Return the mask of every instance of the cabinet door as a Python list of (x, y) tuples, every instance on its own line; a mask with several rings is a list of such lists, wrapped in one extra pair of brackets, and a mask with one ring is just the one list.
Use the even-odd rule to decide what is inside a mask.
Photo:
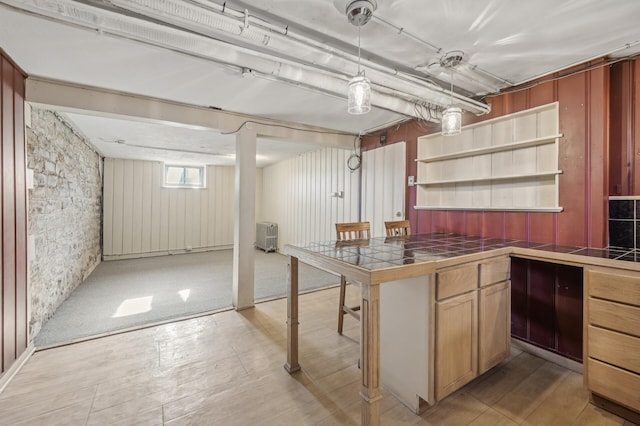
[(557, 328), (556, 332), (557, 348), (558, 352), (578, 361), (582, 361), (583, 343), (583, 273), (582, 268), (558, 264), (556, 282), (555, 309)]
[(435, 332), (436, 344), (435, 364), (436, 368), (435, 379), (435, 394), (436, 400), (440, 400), (470, 381), (477, 376), (477, 354), (478, 330), (477, 291), (473, 291), (436, 303), (436, 328)]
[(479, 289), (479, 374), (482, 374), (509, 356), (510, 350), (510, 286), (508, 281), (507, 281)]

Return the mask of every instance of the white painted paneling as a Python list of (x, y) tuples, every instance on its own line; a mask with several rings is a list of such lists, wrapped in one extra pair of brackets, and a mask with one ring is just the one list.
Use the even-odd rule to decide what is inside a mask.
[(371, 222), (372, 236), (385, 236), (384, 221), (401, 220), (405, 218), (405, 190), (406, 168), (406, 145), (404, 141), (364, 152), (362, 160), (362, 220)]
[[(279, 232), (278, 245), (280, 251), (285, 244), (332, 240), (336, 238), (334, 224), (340, 222), (358, 221), (359, 179), (359, 171), (351, 172), (347, 167), (347, 160), (352, 151), (335, 148), (324, 148), (319, 150), (301, 155), (264, 168), (262, 178), (263, 184), (261, 210), (258, 216), (261, 221), (277, 223)], [(330, 193), (343, 191), (343, 197), (332, 197)]]
[[(104, 170), (104, 258), (132, 257), (173, 252), (182, 252), (190, 248), (195, 251), (223, 247), (233, 246), (234, 184), (235, 167), (207, 166), (207, 187), (203, 189), (162, 188), (163, 164), (158, 162), (116, 159), (106, 158)], [(256, 187), (261, 188), (262, 173), (258, 170)], [(258, 190), (257, 199), (261, 196)]]

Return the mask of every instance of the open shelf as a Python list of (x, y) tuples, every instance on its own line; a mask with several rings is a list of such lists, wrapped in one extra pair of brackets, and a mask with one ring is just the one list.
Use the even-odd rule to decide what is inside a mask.
[(413, 206), (417, 210), (454, 210), (477, 211), (501, 211), (524, 212), (559, 212), (563, 211), (563, 207), (552, 207), (548, 208), (542, 207), (512, 207), (504, 208), (506, 207), (478, 206), (470, 207), (448, 206), (438, 206), (434, 207), (418, 206)]
[(501, 176), (475, 177), (460, 179), (454, 179), (437, 181), (425, 182), (417, 182), (416, 185), (439, 185), (457, 183), (479, 182), (492, 181), (506, 180), (519, 179), (528, 179), (532, 178), (550, 176), (555, 175), (562, 174), (562, 171), (558, 170), (546, 172), (541, 172), (526, 174), (517, 174)]
[(433, 210), (476, 210), (558, 212), (563, 210), (559, 205), (559, 180), (562, 172), (558, 167), (559, 140), (563, 137), (559, 130), (559, 103), (549, 104), (465, 126), (460, 135), (445, 137), (438, 133), (424, 136), (418, 138), (416, 205), (414, 209)]
[(555, 143), (557, 138), (563, 137), (563, 134), (557, 134), (526, 140), (481, 148), (474, 149), (448, 154), (416, 159), (415, 161), (426, 163), (474, 156), (523, 148), (542, 145), (544, 144)]

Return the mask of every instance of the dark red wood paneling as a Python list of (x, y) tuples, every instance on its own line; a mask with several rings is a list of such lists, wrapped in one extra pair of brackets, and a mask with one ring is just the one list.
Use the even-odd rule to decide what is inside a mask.
[(557, 265), (556, 287), (555, 306), (557, 351), (574, 359), (581, 361), (582, 357), (583, 341), (582, 337), (583, 329), (583, 272), (582, 268), (563, 265)]
[(632, 64), (633, 91), (632, 96), (631, 116), (629, 133), (632, 138), (632, 143), (631, 152), (635, 154), (633, 156), (634, 162), (634, 170), (632, 195), (640, 195), (640, 154), (637, 153), (640, 151), (640, 59), (636, 59)]
[(476, 211), (468, 211), (466, 217), (466, 222), (465, 220), (466, 228), (464, 232), (467, 235), (475, 236), (479, 236), (483, 235), (482, 233), (483, 213)]
[(452, 232), (460, 234), (464, 233), (466, 228), (465, 223), (465, 211), (449, 211), (447, 215), (447, 228), (451, 230)]
[(4, 247), (2, 260), (3, 264), (3, 290), (2, 294), (3, 318), (3, 365), (5, 370), (16, 358), (16, 273), (16, 257), (15, 253), (16, 237), (15, 230), (16, 212), (15, 199), (16, 195), (15, 186), (14, 128), (13, 75), (13, 67), (8, 61), (2, 60), (2, 98), (1, 102), (2, 116), (2, 184), (3, 188), (2, 211), (2, 226), (3, 230), (2, 241)]
[(609, 166), (609, 195), (629, 195), (630, 193), (626, 176), (629, 169), (625, 160), (628, 158), (627, 151), (627, 143), (625, 130), (628, 124), (626, 111), (629, 103), (629, 98), (632, 94), (629, 85), (629, 62), (620, 62), (611, 66), (610, 75), (610, 131), (609, 154), (610, 163)]
[(528, 221), (529, 213), (519, 212), (513, 212), (513, 213), (505, 215), (505, 234), (506, 238), (510, 239), (523, 240), (527, 240), (528, 236), (528, 227), (529, 223)]
[[(588, 162), (588, 148), (589, 138), (587, 133), (589, 100), (588, 92), (590, 88), (587, 82), (587, 73), (580, 73), (560, 80), (558, 90), (558, 96), (560, 104), (560, 131), (565, 136), (560, 140), (559, 157), (559, 168), (564, 172), (559, 179), (562, 183), (559, 198), (564, 211), (559, 218), (559, 240), (568, 245), (586, 245), (585, 215), (587, 195), (589, 191), (589, 182), (585, 180), (585, 169), (589, 171)], [(571, 188), (571, 190), (561, 190), (564, 188)]]
[(505, 213), (496, 211), (490, 211), (488, 212), (484, 212), (483, 217), (483, 231), (482, 235), (487, 237), (500, 238), (504, 238), (505, 222)]
[(26, 168), (24, 126), (24, 75), (0, 49), (0, 163), (2, 167), (0, 178), (0, 200), (2, 207), (0, 242), (2, 259), (0, 273), (2, 281), (0, 287), (0, 373), (6, 371), (22, 353), (27, 345), (28, 334), (27, 325), (27, 264), (26, 221)]
[(528, 340), (544, 347), (551, 348), (555, 347), (554, 299), (555, 295), (554, 283), (555, 265), (536, 261), (530, 261), (530, 267), (528, 273)]
[[(2, 227), (4, 213), (0, 218), (0, 260), (0, 287), (0, 374), (5, 371), (4, 360), (4, 317), (3, 313), (5, 280), (4, 279), (4, 246), (4, 231)], [(0, 166), (3, 170), (0, 170), (0, 205), (2, 205), (2, 212), (4, 212), (4, 206), (3, 202), (4, 196), (3, 172), (4, 172), (3, 142), (4, 138), (4, 112), (2, 108), (3, 71), (4, 69), (3, 65), (5, 60), (0, 50)]]
[(590, 74), (591, 94), (589, 102), (590, 107), (589, 128), (588, 132), (589, 138), (589, 149), (590, 167), (585, 170), (585, 178), (590, 184), (590, 192), (586, 201), (586, 245), (594, 247), (605, 247), (608, 243), (608, 190), (609, 169), (608, 150), (609, 116), (608, 112), (609, 98), (609, 73), (602, 68), (593, 70)]
[(533, 106), (540, 105), (544, 105), (553, 102), (557, 99), (557, 81), (550, 81), (545, 83), (538, 85), (534, 87), (529, 90), (530, 94), (530, 105)]
[(555, 236), (554, 213), (530, 213), (530, 222), (529, 237), (530, 241), (545, 243), (554, 243), (556, 240)]
[(18, 72), (14, 72), (14, 115), (15, 162), (16, 212), (16, 246), (15, 250), (16, 256), (16, 346), (17, 354), (21, 354), (28, 347), (28, 322), (27, 317), (28, 313), (27, 286), (19, 283), (27, 283), (27, 205), (26, 162), (26, 141), (24, 131), (24, 102), (25, 84), (24, 77)]

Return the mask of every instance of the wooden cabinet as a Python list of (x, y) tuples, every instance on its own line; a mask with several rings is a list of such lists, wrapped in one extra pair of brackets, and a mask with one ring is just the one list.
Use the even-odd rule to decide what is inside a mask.
[(594, 394), (614, 402), (616, 404), (602, 404), (600, 398), (595, 398), (593, 402), (635, 422), (640, 422), (640, 293), (640, 273), (611, 269), (599, 269), (585, 270), (586, 296), (584, 302), (586, 318), (584, 330), (585, 336), (585, 367), (584, 374), (586, 387)]
[(467, 263), (436, 272), (435, 341), (435, 399), (439, 401), (489, 369), (507, 357), (510, 352), (510, 312), (509, 257), (505, 256), (484, 261)]
[(477, 294), (476, 290), (436, 303), (436, 375), (435, 380), (436, 388), (435, 392), (436, 400), (440, 400), (476, 377), (478, 373), (477, 364), (477, 348), (478, 332), (477, 325), (478, 321)]
[(479, 319), (478, 323), (479, 331), (479, 342), (478, 365), (479, 374), (482, 374), (509, 356), (510, 350), (510, 289), (508, 280), (503, 282), (484, 287), (479, 290)]

